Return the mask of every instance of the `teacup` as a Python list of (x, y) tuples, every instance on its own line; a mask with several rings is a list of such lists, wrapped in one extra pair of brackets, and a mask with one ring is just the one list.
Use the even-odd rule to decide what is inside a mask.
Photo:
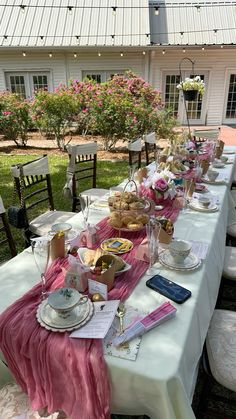
[(226, 163), (228, 161), (228, 157), (223, 155), (223, 156), (220, 157), (220, 160), (224, 163)]
[(208, 169), (207, 175), (209, 180), (213, 182), (215, 181), (219, 174), (219, 172), (210, 169), (209, 171)]
[(69, 231), (73, 228), (72, 227), (71, 224), (63, 222), (59, 223), (57, 223), (53, 225), (52, 225), (51, 229), (51, 233), (55, 233), (55, 234), (59, 232), (64, 232), (66, 239), (68, 236)]
[(170, 253), (175, 262), (179, 263), (183, 262), (186, 259), (189, 254), (191, 250), (191, 243), (187, 242), (189, 241), (179, 240), (175, 240), (170, 243), (169, 248)]
[(211, 200), (209, 198), (205, 197), (199, 197), (198, 201), (200, 205), (201, 206), (205, 208), (208, 208), (211, 202)]
[(81, 295), (76, 289), (67, 287), (69, 288), (61, 288), (51, 293), (48, 298), (48, 303), (52, 309), (56, 311), (59, 316), (59, 317), (66, 318), (70, 315), (70, 313), (77, 305), (81, 305), (87, 303), (89, 297)]

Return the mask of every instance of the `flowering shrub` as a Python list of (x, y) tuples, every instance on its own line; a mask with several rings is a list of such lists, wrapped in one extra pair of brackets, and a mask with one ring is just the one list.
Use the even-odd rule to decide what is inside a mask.
[(177, 89), (185, 91), (193, 90), (197, 90), (200, 94), (201, 96), (204, 94), (205, 90), (205, 84), (203, 80), (201, 80), (200, 76), (196, 76), (193, 78), (186, 78), (177, 85)]
[(29, 112), (30, 106), (28, 100), (22, 100), (17, 94), (8, 92), (2, 92), (0, 95), (0, 132), (8, 139), (14, 141), (17, 145), (21, 145), (25, 146), (27, 143), (27, 134), (29, 129), (31, 128), (32, 124)]
[(35, 124), (40, 131), (45, 134), (53, 134), (59, 148), (64, 150), (64, 138), (67, 130), (70, 125), (73, 116), (76, 108), (76, 97), (61, 86), (58, 90), (52, 93), (44, 90), (39, 91), (35, 94), (35, 98), (32, 102), (31, 107), (32, 118)]

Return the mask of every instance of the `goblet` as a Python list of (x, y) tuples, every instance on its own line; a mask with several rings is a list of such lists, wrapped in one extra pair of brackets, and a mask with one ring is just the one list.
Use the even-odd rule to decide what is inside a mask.
[(44, 238), (38, 237), (40, 238), (35, 238), (31, 239), (31, 244), (32, 250), (37, 268), (38, 268), (41, 278), (42, 289), (41, 294), (42, 299), (43, 301), (47, 297), (48, 293), (46, 291), (46, 282), (45, 273), (47, 269), (49, 261), (50, 253), (50, 239), (46, 238)]
[(91, 196), (89, 195), (80, 194), (79, 197), (80, 201), (80, 205), (84, 220), (84, 226), (86, 230), (87, 228), (88, 222), (89, 210), (89, 206), (91, 202)]
[(150, 220), (148, 224), (146, 226), (146, 230), (148, 246), (149, 266), (149, 267), (146, 273), (151, 276), (154, 272), (153, 271), (153, 265), (156, 261), (158, 254), (158, 248), (159, 236), (161, 229), (161, 224), (158, 222)]

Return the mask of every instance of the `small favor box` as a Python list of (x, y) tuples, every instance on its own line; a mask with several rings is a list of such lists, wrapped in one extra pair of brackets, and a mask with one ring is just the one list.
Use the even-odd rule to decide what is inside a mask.
[(64, 232), (57, 232), (53, 237), (50, 243), (50, 249), (51, 259), (54, 260), (59, 257), (65, 257), (65, 236)]
[(88, 229), (81, 232), (79, 238), (79, 246), (82, 247), (92, 248), (99, 240), (97, 229), (95, 226), (89, 226), (88, 224)]
[(115, 258), (111, 255), (101, 255), (96, 262), (95, 266), (95, 270), (105, 264), (109, 266), (104, 272), (100, 274), (96, 274), (96, 281), (104, 284), (107, 285), (108, 291), (108, 292), (113, 288), (115, 273), (116, 266), (115, 262)]
[(173, 233), (172, 234), (168, 234), (162, 227), (159, 234), (159, 242), (162, 243), (168, 244), (172, 241)]

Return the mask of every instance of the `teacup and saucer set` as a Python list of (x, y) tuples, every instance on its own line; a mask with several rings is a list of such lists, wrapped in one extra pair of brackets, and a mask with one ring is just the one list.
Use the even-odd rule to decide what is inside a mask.
[(207, 196), (199, 196), (199, 198), (197, 199), (192, 199), (189, 204), (189, 208), (195, 210), (195, 211), (206, 212), (215, 212), (219, 210), (219, 208), (217, 204), (211, 200), (211, 198)]
[(183, 240), (174, 240), (170, 243), (169, 248), (160, 253), (159, 259), (161, 264), (167, 268), (179, 271), (190, 271), (196, 269), (201, 265), (201, 261), (191, 250), (192, 246), (190, 242)]
[(50, 293), (48, 298), (43, 301), (38, 307), (36, 315), (37, 319), (41, 326), (51, 331), (60, 332), (71, 331), (79, 328), (86, 324), (89, 321), (93, 314), (93, 304), (88, 297), (81, 294), (75, 289), (67, 287), (69, 288), (60, 288)]

